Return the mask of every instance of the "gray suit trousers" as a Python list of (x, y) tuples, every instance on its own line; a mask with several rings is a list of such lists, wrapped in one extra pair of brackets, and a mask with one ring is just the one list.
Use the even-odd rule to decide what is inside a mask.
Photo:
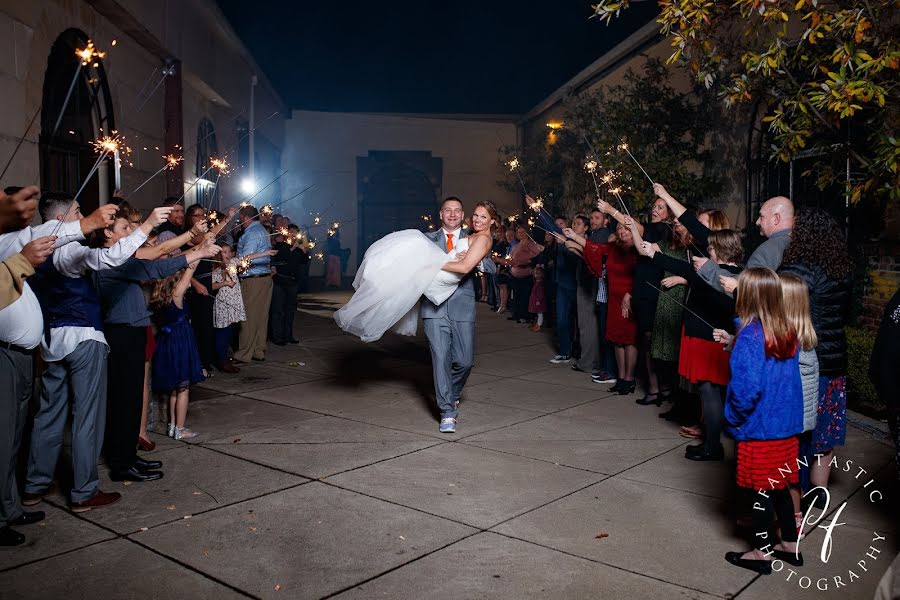
[(16, 478), (17, 457), (27, 417), (29, 401), (32, 393), (33, 357), (29, 354), (0, 348), (0, 528), (7, 526), (10, 521), (19, 517), (22, 511)]
[(26, 493), (39, 493), (47, 489), (52, 481), (61, 450), (69, 405), (70, 389), (73, 403), (72, 448), (73, 482), (71, 502), (83, 502), (94, 496), (99, 489), (98, 464), (104, 438), (106, 416), (108, 347), (95, 339), (82, 342), (62, 360), (48, 363), (42, 378), (42, 389), (39, 410), (35, 418), (28, 464)]
[(423, 319), (423, 326), (431, 352), (437, 404), (441, 413), (441, 418), (457, 418), (456, 403), (468, 378), (474, 363), (474, 343), (475, 321), (452, 321), (445, 310), (443, 317)]
[(600, 371), (600, 350), (599, 329), (596, 299), (596, 292), (592, 292), (579, 285), (576, 292), (576, 305), (581, 352), (581, 356), (577, 363), (578, 368), (585, 372), (594, 373)]

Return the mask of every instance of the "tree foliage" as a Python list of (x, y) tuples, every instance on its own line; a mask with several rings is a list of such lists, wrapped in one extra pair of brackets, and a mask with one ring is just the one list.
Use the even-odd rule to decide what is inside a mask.
[[(863, 196), (900, 198), (900, 138), (897, 131), (900, 118), (900, 90), (897, 85), (900, 68), (900, 0), (730, 0), (724, 3), (711, 0), (659, 0), (662, 10), (658, 19), (662, 33), (670, 37), (673, 50), (668, 62), (683, 64), (707, 88), (716, 88), (727, 105), (761, 102), (771, 138), (770, 156), (787, 162), (801, 154), (822, 156), (815, 170), (821, 188), (838, 180), (847, 183), (847, 192), (854, 203)], [(595, 17), (608, 23), (629, 5), (631, 0), (600, 0), (593, 8)], [(841, 164), (849, 155), (855, 175), (847, 182)]]
[[(655, 181), (663, 182), (675, 196), (700, 205), (709, 206), (717, 203), (716, 197), (722, 189), (722, 178), (719, 172), (711, 170), (712, 160), (709, 140), (718, 119), (715, 101), (693, 93), (678, 92), (671, 86), (669, 70), (659, 60), (648, 60), (641, 72), (627, 71), (623, 84), (606, 87), (565, 100), (564, 128), (544, 134), (523, 148), (504, 147), (502, 160), (506, 163), (514, 157), (519, 159), (518, 170), (531, 196), (542, 196), (549, 210), (572, 214), (591, 205), (596, 194), (595, 183), (584, 165), (592, 157), (599, 163), (596, 172), (601, 197), (611, 202), (618, 202), (608, 191), (614, 187), (621, 188), (621, 195), (632, 213), (647, 207), (654, 197), (650, 182), (621, 146), (625, 142), (641, 165)], [(517, 174), (511, 171), (504, 186), (522, 191)], [(602, 181), (606, 174), (613, 175), (608, 184)]]

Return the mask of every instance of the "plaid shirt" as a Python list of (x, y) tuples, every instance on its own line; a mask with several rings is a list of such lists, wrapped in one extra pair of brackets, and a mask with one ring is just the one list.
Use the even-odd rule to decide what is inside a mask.
[(603, 303), (607, 303), (608, 301), (607, 281), (605, 264), (601, 272), (602, 276), (598, 280), (598, 291), (596, 301), (598, 304)]

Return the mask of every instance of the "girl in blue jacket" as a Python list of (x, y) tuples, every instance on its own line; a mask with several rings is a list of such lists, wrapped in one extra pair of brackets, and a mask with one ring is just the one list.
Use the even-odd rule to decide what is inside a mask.
[[(736, 307), (740, 328), (735, 338), (730, 361), (732, 377), (727, 390), (725, 412), (727, 433), (737, 441), (737, 482), (739, 486), (753, 491), (751, 505), (754, 550), (746, 552), (728, 552), (725, 559), (733, 565), (770, 575), (773, 557), (797, 566), (802, 565), (802, 555), (796, 552), (797, 534), (793, 505), (788, 486), (798, 482), (798, 435), (803, 429), (803, 400), (798, 358), (797, 332), (786, 318), (780, 281), (775, 272), (767, 268), (750, 268), (740, 274)], [(781, 542), (777, 540), (771, 530), (773, 509), (776, 514), (781, 532)]]

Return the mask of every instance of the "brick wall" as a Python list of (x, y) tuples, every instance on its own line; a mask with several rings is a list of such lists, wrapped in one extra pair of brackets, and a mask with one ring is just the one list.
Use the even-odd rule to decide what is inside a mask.
[(863, 310), (860, 320), (862, 325), (873, 331), (877, 329), (883, 314), (884, 307), (900, 286), (900, 243), (894, 242), (868, 245), (863, 249), (867, 256), (871, 279), (865, 289), (863, 301)]

